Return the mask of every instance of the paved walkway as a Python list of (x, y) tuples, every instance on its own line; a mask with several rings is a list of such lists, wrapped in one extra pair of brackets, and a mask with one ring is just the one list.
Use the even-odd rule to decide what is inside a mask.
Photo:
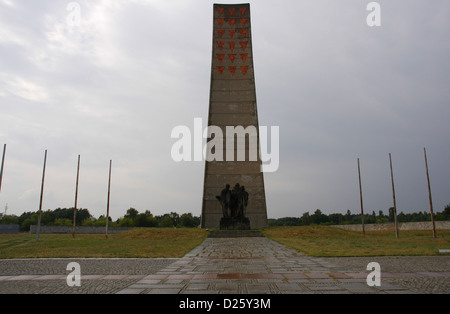
[[(450, 256), (422, 257), (332, 258), (316, 258), (308, 257), (266, 238), (255, 238), (208, 238), (199, 246), (182, 258), (178, 259), (69, 259), (7, 260), (0, 260), (0, 293), (74, 293), (135, 294), (283, 294), (313, 294), (332, 293), (337, 294), (372, 293), (450, 293)], [(369, 262), (379, 262), (381, 266), (381, 287), (368, 287), (366, 280), (368, 273), (366, 267)], [(69, 287), (65, 282), (69, 273), (66, 269), (68, 262), (78, 262), (81, 267), (81, 287)]]
[[(400, 279), (410, 277), (412, 273), (382, 273), (383, 280), (380, 287), (369, 287), (366, 279), (370, 271), (366, 271), (367, 263), (356, 272), (348, 269), (341, 265), (331, 263), (327, 258), (314, 258), (303, 256), (297, 252), (266, 238), (236, 238), (214, 239), (209, 238), (204, 243), (182, 258), (154, 274), (148, 276), (117, 293), (194, 294), (223, 294), (264, 294), (269, 293), (280, 294), (308, 294), (335, 293), (340, 294), (365, 293), (407, 293), (424, 292), (416, 289), (411, 289), (399, 283)], [(449, 293), (448, 286), (450, 278), (450, 272), (422, 272), (413, 276), (417, 276), (444, 279), (446, 283), (440, 293)]]

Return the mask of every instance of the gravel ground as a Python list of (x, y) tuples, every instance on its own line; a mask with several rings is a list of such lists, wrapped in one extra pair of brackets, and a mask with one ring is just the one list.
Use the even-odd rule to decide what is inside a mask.
[(383, 272), (392, 273), (411, 273), (410, 276), (399, 278), (390, 278), (382, 279), (391, 284), (396, 285), (400, 285), (418, 293), (427, 294), (450, 294), (450, 276), (440, 277), (418, 276), (414, 273), (427, 272), (448, 272), (450, 274), (450, 256), (382, 256), (380, 257), (355, 257), (323, 258), (328, 262), (339, 266), (350, 271), (358, 272), (365, 271), (367, 264), (371, 262), (376, 262), (380, 264), (381, 268), (381, 275)]
[[(91, 275), (146, 275), (153, 274), (177, 260), (169, 258), (167, 259), (34, 259), (12, 260), (0, 260), (0, 276), (37, 275), (67, 275), (71, 272), (66, 270), (68, 263), (72, 262), (76, 262), (80, 264), (81, 272), (82, 276)], [(83, 280), (81, 287), (69, 287), (64, 280), (32, 280), (0, 281), (0, 293), (17, 294), (33, 294), (37, 293), (42, 294), (110, 294), (121, 290), (137, 282), (140, 278), (132, 279), (125, 279), (118, 280)]]
[(366, 271), (366, 266), (371, 262), (378, 262), (381, 267), (381, 272), (397, 273), (414, 272), (450, 272), (450, 256), (380, 256), (376, 257), (350, 257), (322, 258), (328, 261), (329, 263), (339, 265), (350, 271)]
[(177, 259), (168, 258), (152, 259), (92, 259), (21, 259), (7, 260), (9, 259), (0, 260), (0, 276), (35, 275), (62, 275), (70, 273), (66, 269), (69, 262), (77, 262), (80, 264), (82, 275), (143, 275), (152, 274), (156, 272), (160, 269), (172, 263)]
[(132, 280), (83, 280), (81, 287), (70, 287), (67, 285), (65, 280), (42, 280), (37, 281), (28, 280), (24, 281), (4, 282), (0, 281), (0, 294), (6, 293), (9, 294), (113, 294), (137, 282), (137, 278)]

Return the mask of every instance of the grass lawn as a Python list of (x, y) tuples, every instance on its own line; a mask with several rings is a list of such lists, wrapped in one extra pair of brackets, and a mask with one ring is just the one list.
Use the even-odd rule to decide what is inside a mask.
[(5, 235), (0, 235), (0, 258), (67, 258), (84, 257), (89, 258), (100, 257), (111, 258), (115, 257), (126, 258), (152, 258), (165, 257), (163, 258), (181, 257), (202, 243), (207, 236), (206, 230), (196, 228), (190, 229), (176, 229), (150, 228), (148, 229), (136, 229), (121, 233), (109, 235), (109, 239), (106, 239), (105, 235), (77, 235), (75, 240), (71, 234), (58, 235), (48, 234), (41, 234), (39, 242), (36, 242), (36, 235), (27, 234)]
[(399, 238), (397, 239), (394, 231), (376, 231), (366, 232), (366, 237), (364, 238), (361, 232), (350, 231), (334, 227), (326, 226), (305, 226), (301, 227), (274, 227), (263, 230), (265, 236), (288, 247), (304, 253), (309, 256), (322, 257), (365, 256), (421, 256), (439, 255), (439, 249), (450, 249), (450, 230), (437, 230), (438, 237), (434, 240), (431, 230), (399, 231)]
[[(75, 240), (71, 235), (58, 235), (42, 234), (38, 243), (35, 235), (30, 234), (0, 235), (0, 258), (73, 258), (80, 257), (93, 258), (97, 257), (114, 258), (180, 258), (202, 243), (209, 233), (205, 230), (196, 228), (190, 229), (175, 229), (150, 228), (146, 229), (137, 229), (117, 234), (110, 235), (108, 240), (102, 235), (77, 235)], [(400, 237), (396, 240), (394, 231), (379, 231), (367, 232), (364, 239), (361, 232), (350, 231), (328, 226), (305, 226), (303, 227), (273, 227), (262, 230), (265, 236), (273, 240), (310, 256), (325, 257), (354, 256), (388, 256), (439, 255), (439, 249), (450, 249), (450, 230), (437, 230), (438, 238), (433, 240), (431, 231), (399, 231)]]

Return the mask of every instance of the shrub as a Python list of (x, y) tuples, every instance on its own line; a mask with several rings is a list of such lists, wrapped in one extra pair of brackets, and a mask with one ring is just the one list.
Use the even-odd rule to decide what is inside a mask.
[(69, 219), (65, 219), (59, 218), (57, 219), (55, 219), (54, 223), (53, 221), (53, 225), (58, 226), (71, 226), (73, 225), (73, 221)]

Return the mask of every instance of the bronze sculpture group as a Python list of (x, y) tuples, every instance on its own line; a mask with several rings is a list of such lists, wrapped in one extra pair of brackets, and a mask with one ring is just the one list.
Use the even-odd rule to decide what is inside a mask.
[(225, 189), (222, 191), (220, 196), (216, 196), (220, 203), (221, 204), (224, 218), (246, 218), (246, 209), (248, 202), (249, 194), (245, 191), (245, 187), (237, 183), (234, 188), (230, 191), (230, 186), (231, 185), (227, 184)]

